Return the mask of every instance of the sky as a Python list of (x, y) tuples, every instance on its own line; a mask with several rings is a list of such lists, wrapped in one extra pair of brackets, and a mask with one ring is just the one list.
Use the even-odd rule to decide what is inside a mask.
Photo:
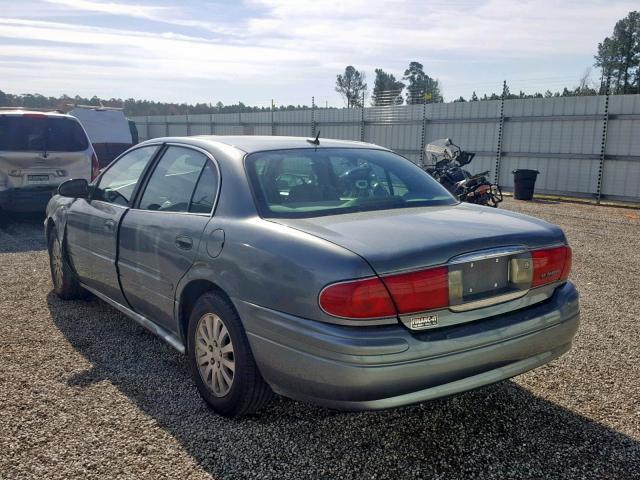
[[(312, 94), (319, 105), (342, 106), (343, 102), (334, 90), (336, 77), (348, 64), (365, 73), (371, 93), (377, 67), (401, 77), (411, 60), (422, 63), (427, 74), (440, 80), (445, 100), (500, 91), (505, 78), (512, 92), (560, 90), (565, 86), (575, 86), (592, 63), (598, 42), (611, 33), (616, 21), (638, 7), (637, 0), (531, 0), (317, 0), (309, 2), (298, 0), (181, 0), (0, 0), (0, 90), (11, 93), (38, 93), (55, 96), (62, 94), (182, 102), (269, 105), (272, 99), (278, 104), (310, 104)], [(591, 71), (593, 81), (599, 80), (599, 71)]]

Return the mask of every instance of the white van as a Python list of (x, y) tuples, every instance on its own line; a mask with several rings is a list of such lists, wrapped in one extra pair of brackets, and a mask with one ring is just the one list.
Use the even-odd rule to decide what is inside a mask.
[(98, 161), (101, 169), (107, 166), (119, 155), (138, 142), (137, 130), (134, 122), (128, 120), (125, 116), (122, 108), (84, 105), (73, 105), (73, 109), (69, 113), (80, 121), (90, 140), (97, 155)]
[(17, 212), (44, 211), (48, 201), (60, 183), (71, 178), (84, 178), (90, 181), (99, 173), (99, 167), (95, 153), (84, 129), (77, 119), (72, 116), (56, 112), (45, 112), (14, 108), (16, 109), (0, 109), (0, 210)]

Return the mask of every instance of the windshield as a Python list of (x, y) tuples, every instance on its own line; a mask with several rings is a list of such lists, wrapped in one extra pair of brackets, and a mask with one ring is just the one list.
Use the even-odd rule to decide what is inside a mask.
[(0, 115), (0, 151), (39, 151), (62, 152), (74, 152), (83, 151), (88, 148), (88, 141), (82, 128), (78, 122), (69, 118), (55, 117), (48, 117), (44, 115)]
[(252, 153), (246, 157), (246, 166), (253, 189), (258, 210), (263, 217), (287, 217), (300, 218), (354, 212), (423, 206), (452, 205), (458, 203), (448, 191), (412, 162), (396, 154), (384, 150), (336, 148), (315, 149), (307, 148)]

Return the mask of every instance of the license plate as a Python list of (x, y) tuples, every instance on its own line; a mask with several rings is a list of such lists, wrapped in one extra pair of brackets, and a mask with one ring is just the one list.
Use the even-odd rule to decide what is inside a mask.
[(462, 265), (463, 293), (463, 301), (471, 301), (479, 297), (498, 293), (509, 285), (509, 261), (508, 257), (498, 257), (472, 262)]
[(27, 175), (27, 182), (30, 184), (38, 184), (49, 183), (49, 175)]

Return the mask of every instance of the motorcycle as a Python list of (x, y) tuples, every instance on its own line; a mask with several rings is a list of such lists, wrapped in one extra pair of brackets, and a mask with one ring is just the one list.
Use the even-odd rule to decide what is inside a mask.
[(499, 185), (491, 183), (488, 179), (489, 171), (482, 172), (474, 175), (462, 168), (473, 160), (475, 153), (465, 151), (453, 143), (449, 138), (434, 141), (425, 146), (427, 157), (432, 163), (428, 165), (424, 165), (423, 169), (446, 188), (452, 194), (461, 201), (471, 203), (495, 207), (504, 199)]

